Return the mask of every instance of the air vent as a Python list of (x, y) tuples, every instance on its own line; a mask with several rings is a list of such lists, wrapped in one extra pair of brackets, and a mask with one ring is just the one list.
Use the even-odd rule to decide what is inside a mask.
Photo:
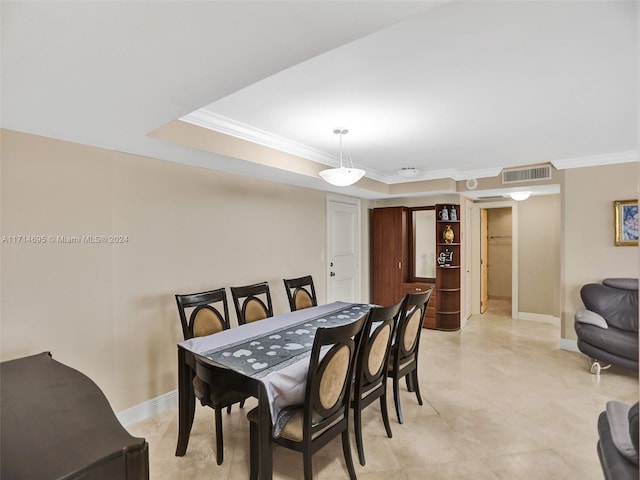
[(505, 184), (536, 181), (551, 179), (551, 165), (543, 165), (541, 166), (537, 166), (504, 170), (502, 172), (502, 183)]

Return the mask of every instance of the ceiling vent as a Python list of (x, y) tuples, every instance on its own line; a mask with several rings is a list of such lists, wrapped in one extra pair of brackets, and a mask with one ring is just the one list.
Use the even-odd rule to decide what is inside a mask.
[(502, 170), (502, 183), (506, 184), (535, 181), (551, 179), (551, 165), (540, 165), (542, 166), (536, 166)]

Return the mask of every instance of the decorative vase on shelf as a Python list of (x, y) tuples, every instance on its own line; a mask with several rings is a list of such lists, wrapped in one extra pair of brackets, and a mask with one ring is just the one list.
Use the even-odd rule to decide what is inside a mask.
[(438, 214), (439, 220), (448, 221), (449, 219), (449, 214), (448, 210), (445, 205), (445, 207), (442, 208)]
[(454, 232), (451, 227), (450, 225), (447, 225), (443, 233), (443, 238), (446, 244), (447, 243), (453, 243), (455, 237)]
[(453, 221), (457, 221), (457, 212), (454, 206), (451, 207), (450, 216), (450, 220)]

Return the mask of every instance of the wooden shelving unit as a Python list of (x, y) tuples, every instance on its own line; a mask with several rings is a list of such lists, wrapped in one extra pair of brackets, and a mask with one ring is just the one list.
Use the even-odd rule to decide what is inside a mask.
[[(460, 302), (461, 283), (460, 264), (461, 247), (460, 240), (460, 209), (458, 204), (436, 204), (436, 211), (437, 216), (436, 225), (436, 258), (439, 259), (443, 253), (447, 264), (438, 264), (436, 271), (436, 287), (435, 328), (442, 330), (459, 330), (461, 313)], [(442, 213), (445, 209), (450, 214), (454, 208), (456, 212), (455, 220), (447, 219), (442, 219)], [(444, 234), (448, 227), (453, 233), (452, 241), (445, 240)]]
[[(435, 287), (423, 323), (423, 327), (444, 330), (459, 330), (461, 323), (461, 229), (460, 206), (456, 204), (436, 204), (435, 209), (436, 216), (435, 235), (435, 247), (436, 261), (444, 252), (448, 261), (437, 264), (435, 275), (435, 286), (430, 279), (420, 280), (412, 277), (410, 265), (412, 261), (408, 215), (413, 210), (406, 207), (386, 207), (373, 209), (371, 218), (372, 228), (372, 278), (373, 302), (380, 305), (390, 305), (398, 301), (407, 293), (417, 293)], [(447, 219), (442, 219), (442, 213), (445, 209), (449, 213), (456, 209), (455, 221), (449, 214)], [(448, 226), (451, 230), (454, 239), (444, 239), (444, 233)]]

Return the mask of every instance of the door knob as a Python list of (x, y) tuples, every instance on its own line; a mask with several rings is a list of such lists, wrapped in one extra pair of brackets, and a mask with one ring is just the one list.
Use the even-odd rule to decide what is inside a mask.
[(335, 277), (335, 272), (330, 272), (330, 276), (333, 277)]

